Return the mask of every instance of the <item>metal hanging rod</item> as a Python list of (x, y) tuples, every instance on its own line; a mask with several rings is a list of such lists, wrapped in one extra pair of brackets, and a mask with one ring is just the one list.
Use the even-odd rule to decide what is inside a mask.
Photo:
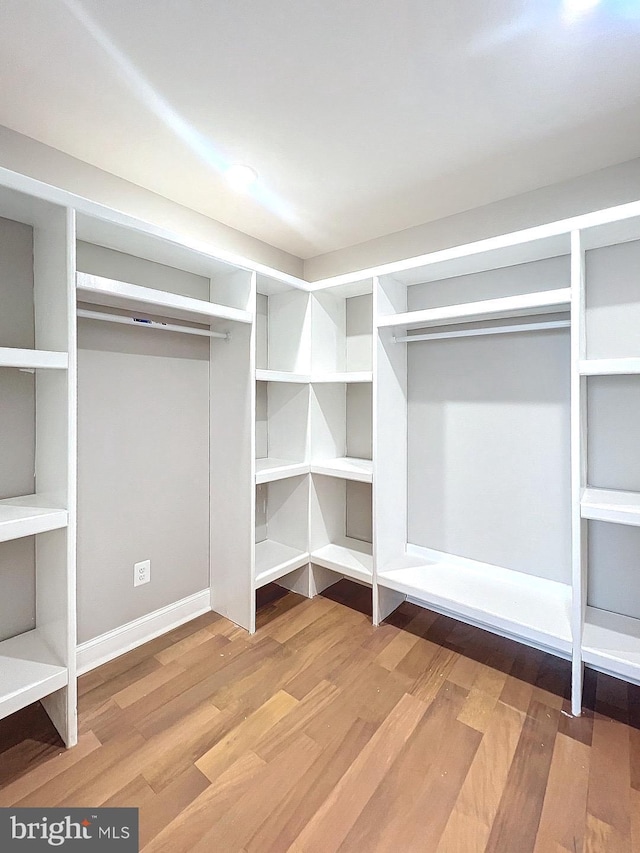
[(230, 339), (230, 333), (218, 332), (205, 329), (200, 329), (192, 327), (165, 323), (134, 317), (112, 314), (81, 309), (77, 309), (77, 316), (83, 318), (128, 325), (134, 325), (146, 328), (169, 331), (212, 338)]
[(404, 343), (420, 341), (438, 340), (464, 337), (483, 336), (514, 333), (527, 331), (548, 330), (570, 327), (570, 320), (557, 320), (534, 323), (504, 326), (486, 327), (481, 328), (428, 333), (410, 336), (394, 337), (394, 343)]

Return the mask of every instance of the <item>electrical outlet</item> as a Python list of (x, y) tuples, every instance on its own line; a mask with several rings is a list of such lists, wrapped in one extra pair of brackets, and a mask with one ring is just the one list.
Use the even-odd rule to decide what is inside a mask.
[(134, 587), (137, 586), (148, 583), (150, 580), (150, 560), (146, 560), (134, 564)]

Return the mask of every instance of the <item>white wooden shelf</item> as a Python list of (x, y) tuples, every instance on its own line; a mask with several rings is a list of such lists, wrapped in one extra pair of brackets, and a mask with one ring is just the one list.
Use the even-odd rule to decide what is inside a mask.
[(309, 473), (309, 463), (267, 457), (256, 459), (256, 484), (261, 484)]
[(310, 558), (309, 552), (300, 550), (276, 541), (267, 539), (255, 544), (255, 587), (258, 588), (276, 580), (292, 571), (305, 565), (309, 562)]
[(586, 359), (578, 361), (578, 367), (580, 375), (625, 375), (640, 374), (640, 358), (614, 358), (610, 359)]
[(56, 352), (27, 349), (0, 347), (0, 367), (9, 367), (27, 369), (68, 369), (68, 354), (65, 352)]
[(583, 659), (585, 663), (615, 676), (640, 683), (640, 620), (592, 607), (587, 607), (583, 635)]
[(250, 324), (253, 320), (251, 312), (190, 297), (83, 273), (77, 273), (77, 295), (79, 300), (93, 304), (130, 310), (135, 310), (176, 319), (188, 320), (205, 324), (218, 319)]
[(570, 626), (571, 592), (569, 585), (499, 567), (421, 549), (413, 548), (404, 556), (384, 567), (377, 577), (379, 585), (400, 592), (417, 599), (436, 610), (538, 646), (568, 655), (571, 651), (571, 630)]
[(373, 569), (372, 544), (347, 537), (343, 537), (338, 542), (328, 544), (312, 551), (311, 556), (311, 562), (323, 567), (340, 573), (348, 577), (370, 584), (372, 583)]
[(444, 307), (412, 311), (380, 317), (377, 322), (378, 328), (393, 327), (401, 327), (405, 329), (425, 328), (490, 320), (495, 320), (567, 312), (570, 307), (571, 292), (570, 288), (559, 289), (493, 299)]
[(354, 371), (352, 372), (344, 372), (321, 374), (312, 374), (311, 381), (313, 384), (332, 383), (370, 383), (374, 380), (372, 371)]
[(64, 509), (52, 507), (50, 503), (52, 499), (39, 495), (32, 495), (23, 497), (0, 500), (0, 542), (12, 540), (61, 528), (66, 527), (68, 522), (68, 512)]
[(33, 630), (10, 639), (0, 642), (0, 719), (68, 685), (68, 671), (58, 660), (44, 640), (38, 630)]
[(615, 490), (608, 490), (596, 488), (588, 488), (584, 490), (581, 502), (581, 516), (586, 519), (636, 526), (640, 526), (640, 493)]
[(370, 460), (348, 457), (341, 457), (332, 459), (322, 460), (318, 460), (311, 462), (310, 469), (312, 473), (335, 477), (362, 482), (371, 483), (373, 479), (373, 462)]
[(308, 384), (311, 380), (310, 374), (301, 374), (284, 371), (279, 371), (263, 369), (256, 369), (256, 381), (293, 383), (302, 384)]

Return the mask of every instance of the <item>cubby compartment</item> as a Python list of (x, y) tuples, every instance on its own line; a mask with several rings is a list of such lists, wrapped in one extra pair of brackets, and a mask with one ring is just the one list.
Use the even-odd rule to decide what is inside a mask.
[(309, 531), (309, 476), (304, 475), (256, 485), (255, 498), (255, 562), (254, 581), (255, 589), (277, 580), (309, 563), (308, 537)]
[(308, 472), (308, 431), (309, 409), (309, 386), (305, 384), (257, 381), (256, 386), (256, 483), (262, 483)]
[(588, 521), (588, 587), (587, 604), (583, 638), (583, 657), (584, 661), (612, 674), (640, 683), (640, 528), (636, 526), (596, 521)]
[(311, 480), (310, 545), (312, 563), (358, 581), (371, 584), (373, 579), (372, 534), (372, 486), (364, 482), (354, 482), (336, 477), (313, 474)]
[(588, 483), (589, 490), (610, 490), (640, 493), (640, 447), (638, 439), (638, 425), (640, 421), (640, 376), (590, 376), (587, 380), (587, 413), (588, 431), (587, 435)]
[[(192, 247), (92, 216), (77, 214), (78, 256), (78, 301), (107, 308), (116, 308), (135, 315), (147, 313), (173, 319), (191, 321), (219, 328), (230, 321), (251, 323), (255, 296), (255, 274), (223, 262), (196, 247)], [(181, 271), (182, 286), (176, 291), (175, 269)]]
[(257, 283), (256, 340), (256, 375), (258, 379), (291, 382), (308, 382), (311, 368), (310, 357), (311, 310), (309, 293), (264, 276), (258, 276)]
[(313, 293), (312, 314), (312, 381), (317, 382), (370, 382), (372, 378), (372, 298), (370, 281), (318, 291)]
[(312, 385), (310, 422), (311, 440), (311, 472), (325, 474), (371, 483), (373, 474), (372, 451), (372, 383), (319, 383)]

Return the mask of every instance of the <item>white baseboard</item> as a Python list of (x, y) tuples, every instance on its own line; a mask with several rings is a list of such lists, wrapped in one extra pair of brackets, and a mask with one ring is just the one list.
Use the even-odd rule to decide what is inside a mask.
[(210, 610), (210, 590), (206, 589), (135, 620), (77, 646), (77, 674), (81, 675), (173, 629)]

